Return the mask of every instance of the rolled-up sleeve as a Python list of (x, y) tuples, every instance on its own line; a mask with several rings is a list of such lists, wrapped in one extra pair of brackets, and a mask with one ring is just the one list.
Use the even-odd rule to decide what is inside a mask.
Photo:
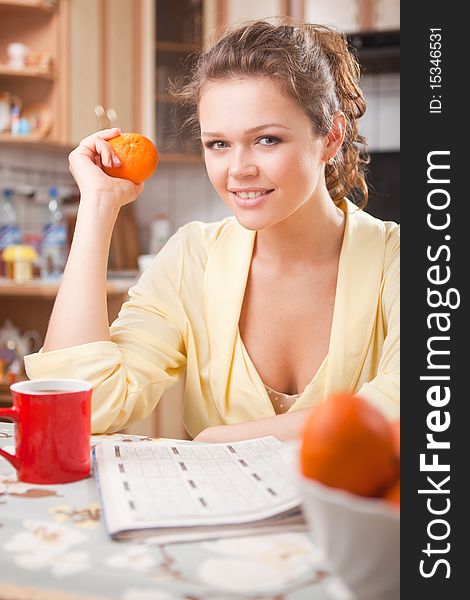
[(384, 276), (381, 300), (382, 319), (384, 323), (386, 334), (376, 376), (369, 382), (362, 385), (357, 394), (362, 396), (378, 407), (390, 419), (395, 419), (399, 417), (400, 411), (400, 244), (399, 227), (392, 231), (390, 242), (387, 248), (387, 253), (384, 268)]
[(93, 387), (92, 432), (97, 433), (117, 431), (130, 423), (143, 419), (154, 409), (163, 392), (179, 379), (186, 367), (186, 355), (184, 333), (187, 325), (185, 313), (179, 295), (184, 246), (182, 235), (179, 231), (155, 258), (152, 265), (129, 292), (129, 300), (124, 303), (118, 316), (110, 328), (111, 341), (99, 341), (45, 353), (41, 351), (25, 357), (26, 372), (30, 379), (45, 378), (79, 378), (90, 382)]

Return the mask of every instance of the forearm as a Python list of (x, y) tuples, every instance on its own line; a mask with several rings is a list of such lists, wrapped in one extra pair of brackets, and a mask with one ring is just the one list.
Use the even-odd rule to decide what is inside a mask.
[(110, 204), (101, 204), (98, 199), (91, 197), (83, 197), (80, 204), (74, 235), (68, 259), (61, 284), (55, 301), (44, 344), (44, 351), (54, 350), (90, 342), (110, 339), (109, 334), (106, 293), (107, 265), (113, 227), (119, 210)]
[(231, 425), (211, 427), (204, 430), (194, 438), (194, 441), (201, 442), (225, 442), (249, 439), (271, 435), (281, 440), (286, 441), (298, 439), (300, 437), (306, 418), (311, 409), (302, 409), (300, 410), (257, 420)]
[(120, 207), (134, 200), (143, 191), (143, 184), (135, 184), (128, 180), (110, 177), (104, 173), (100, 166), (116, 166), (117, 159), (107, 141), (120, 134), (120, 129), (112, 128), (88, 136), (69, 154), (69, 167), (81, 193), (81, 198), (74, 235), (62, 282), (55, 301), (43, 349), (47, 352), (91, 342), (109, 340), (109, 330), (106, 293), (107, 265), (112, 232)]

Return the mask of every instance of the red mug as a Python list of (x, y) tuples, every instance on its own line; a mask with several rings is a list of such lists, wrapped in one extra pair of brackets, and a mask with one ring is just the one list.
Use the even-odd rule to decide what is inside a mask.
[(19, 481), (40, 484), (53, 484), (73, 482), (87, 477), (90, 472), (90, 455), (91, 403), (92, 387), (87, 381), (71, 379), (46, 379), (19, 382), (9, 386), (13, 396), (13, 406), (9, 408), (0, 408), (0, 415), (15, 421), (16, 454), (11, 454), (0, 448), (0, 455), (7, 459), (17, 470)]

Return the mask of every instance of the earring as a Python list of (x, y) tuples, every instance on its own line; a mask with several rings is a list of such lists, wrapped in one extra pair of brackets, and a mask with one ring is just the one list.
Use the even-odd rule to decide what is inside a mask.
[(328, 159), (327, 164), (329, 165), (333, 165), (335, 161), (335, 157), (333, 156), (332, 156)]

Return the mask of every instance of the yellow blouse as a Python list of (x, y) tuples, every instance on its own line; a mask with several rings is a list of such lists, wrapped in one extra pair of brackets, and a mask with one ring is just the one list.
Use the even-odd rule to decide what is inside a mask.
[[(92, 427), (95, 433), (115, 431), (148, 415), (155, 407), (163, 392), (186, 371), (184, 424), (192, 437), (208, 426), (237, 423), (272, 416), (275, 412), (264, 385), (244, 348), (239, 333), (238, 326), (256, 233), (242, 227), (232, 216), (220, 222), (208, 224), (194, 222), (182, 227), (156, 256), (152, 265), (129, 292), (129, 297), (110, 329), (111, 341), (95, 342), (46, 353), (41, 352), (25, 357), (26, 372), (31, 379), (65, 377), (85, 379), (94, 385)], [(298, 410), (319, 403), (329, 394), (339, 391), (357, 392), (375, 404), (391, 419), (399, 415), (399, 228), (396, 223), (380, 221), (346, 201), (344, 208), (346, 215), (345, 231), (340, 259), (334, 312), (328, 354), (322, 366), (289, 410)]]

